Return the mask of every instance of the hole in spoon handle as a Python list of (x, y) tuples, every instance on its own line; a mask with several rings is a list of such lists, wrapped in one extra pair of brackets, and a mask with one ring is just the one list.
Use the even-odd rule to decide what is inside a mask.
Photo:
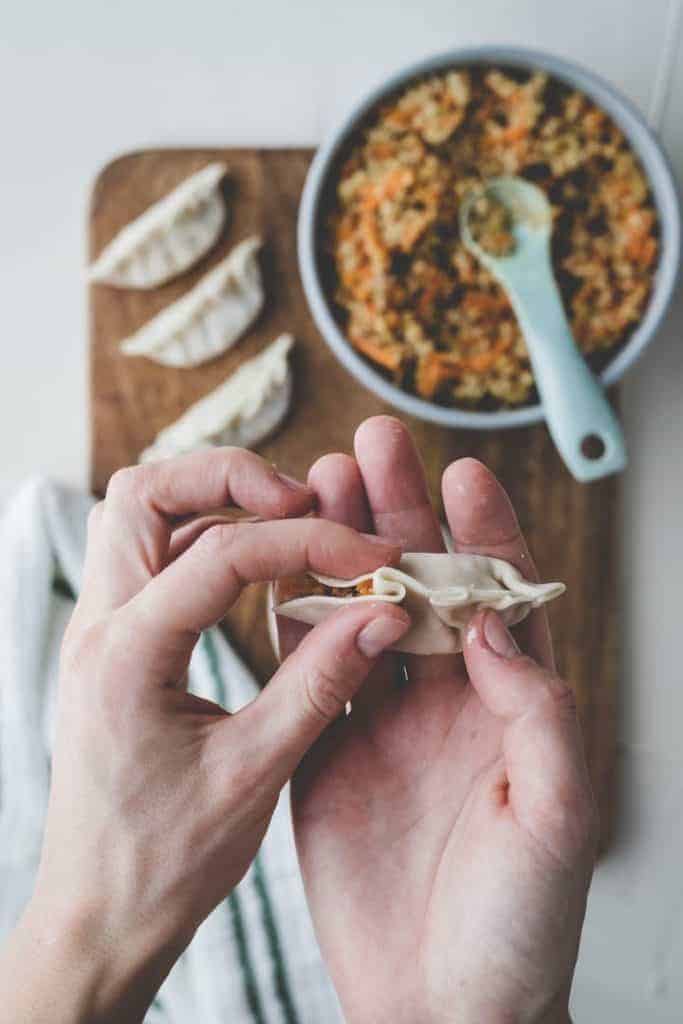
[(596, 461), (602, 458), (606, 452), (607, 446), (601, 436), (595, 433), (591, 433), (584, 436), (580, 446), (581, 453), (588, 459), (592, 461)]

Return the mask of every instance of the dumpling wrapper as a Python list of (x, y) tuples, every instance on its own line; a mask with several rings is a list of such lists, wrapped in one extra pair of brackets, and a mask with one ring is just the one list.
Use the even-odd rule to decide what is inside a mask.
[(217, 388), (193, 405), (175, 422), (160, 432), (152, 445), (141, 453), (140, 462), (156, 461), (214, 445), (232, 445), (251, 448), (274, 432), (285, 417), (290, 406), (292, 391), (292, 376), (287, 356), (294, 342), (292, 335), (284, 333), (257, 356), (245, 362)]
[(149, 289), (156, 287), (182, 274), (202, 258), (213, 246), (221, 233), (226, 217), (226, 204), (220, 185), (227, 171), (226, 164), (214, 162), (188, 178), (170, 193), (149, 207), (145, 212), (122, 229), (102, 251), (88, 272), (90, 282), (107, 284), (122, 288)]
[(130, 356), (144, 356), (162, 365), (176, 367), (195, 367), (221, 355), (235, 344), (254, 320), (262, 308), (264, 295), (258, 256), (261, 240), (254, 236), (245, 239), (222, 261), (181, 298), (164, 309), (135, 333), (120, 343), (121, 352)]
[(372, 594), (341, 597), (322, 595), (300, 596), (274, 605), (274, 613), (314, 626), (336, 610), (352, 602), (385, 601), (403, 605), (411, 617), (412, 627), (394, 646), (394, 650), (421, 655), (459, 653), (463, 646), (463, 632), (474, 613), (482, 607), (498, 611), (507, 625), (514, 625), (524, 619), (531, 610), (561, 595), (565, 590), (564, 584), (558, 582), (539, 584), (525, 580), (517, 569), (505, 561), (487, 556), (452, 553), (407, 553), (402, 556), (398, 567), (384, 566), (370, 574), (351, 580), (343, 580), (310, 573), (311, 577), (323, 585), (337, 589), (351, 589), (366, 582), (372, 582)]

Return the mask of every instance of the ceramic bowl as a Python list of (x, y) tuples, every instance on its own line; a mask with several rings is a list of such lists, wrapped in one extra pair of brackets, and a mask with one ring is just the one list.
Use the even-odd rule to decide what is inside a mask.
[(681, 215), (675, 180), (662, 147), (636, 108), (610, 84), (583, 67), (541, 51), (500, 46), (484, 46), (455, 49), (410, 65), (390, 76), (355, 103), (316, 153), (307, 177), (298, 215), (298, 257), (303, 286), (314, 319), (321, 334), (343, 365), (366, 387), (398, 409), (413, 416), (447, 426), (477, 429), (495, 429), (530, 424), (544, 419), (542, 404), (491, 411), (476, 411), (440, 405), (415, 396), (392, 384), (351, 346), (333, 314), (323, 280), (320, 254), (321, 224), (334, 180), (338, 155), (360, 123), (378, 103), (418, 77), (478, 63), (543, 70), (588, 95), (616, 121), (640, 160), (650, 183), (660, 225), (660, 256), (653, 289), (643, 320), (600, 374), (605, 387), (617, 382), (653, 338), (669, 304), (678, 277), (681, 242)]

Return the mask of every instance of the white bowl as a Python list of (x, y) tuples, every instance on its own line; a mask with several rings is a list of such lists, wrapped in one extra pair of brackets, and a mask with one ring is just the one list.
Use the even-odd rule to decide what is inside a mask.
[(443, 406), (414, 396), (388, 381), (352, 348), (334, 317), (320, 276), (319, 255), (321, 205), (329, 190), (337, 156), (351, 134), (377, 103), (420, 76), (473, 64), (505, 65), (545, 71), (588, 95), (617, 122), (641, 162), (648, 178), (658, 215), (660, 231), (660, 255), (653, 288), (643, 319), (601, 374), (604, 387), (613, 384), (631, 366), (652, 339), (668, 307), (678, 277), (681, 243), (681, 215), (675, 180), (662, 147), (634, 106), (607, 82), (586, 69), (552, 55), (531, 49), (500, 46), (458, 48), (417, 62), (395, 73), (357, 102), (318, 149), (307, 175), (298, 215), (298, 258), (304, 290), (317, 327), (342, 364), (366, 387), (397, 408), (410, 415), (447, 426), (486, 429), (527, 425), (543, 419), (542, 404), (485, 412)]

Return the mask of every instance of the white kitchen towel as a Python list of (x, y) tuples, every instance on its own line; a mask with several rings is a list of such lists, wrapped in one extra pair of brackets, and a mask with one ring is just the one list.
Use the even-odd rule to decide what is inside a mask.
[[(10, 931), (29, 897), (38, 862), (49, 787), (54, 701), (60, 640), (80, 586), (87, 516), (93, 500), (40, 479), (28, 482), (8, 500), (0, 516), (0, 830), (0, 940)], [(207, 919), (166, 980), (147, 1016), (148, 1024), (336, 1024), (342, 1019), (313, 934), (297, 864), (289, 814), (289, 799), (286, 790), (281, 796), (261, 850), (242, 883)], [(189, 689), (234, 710), (254, 697), (258, 685), (219, 629), (212, 629), (202, 635), (190, 664)]]

